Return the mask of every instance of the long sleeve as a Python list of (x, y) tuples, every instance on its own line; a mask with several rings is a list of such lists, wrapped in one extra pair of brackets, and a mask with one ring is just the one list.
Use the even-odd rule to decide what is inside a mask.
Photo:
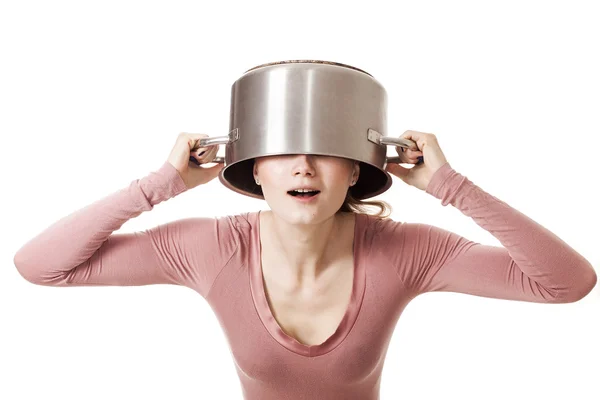
[(484, 245), (438, 227), (420, 223), (403, 223), (390, 220), (381, 223), (381, 249), (389, 249), (391, 259), (402, 284), (412, 297), (431, 291), (449, 291), (493, 298), (543, 303), (567, 303), (580, 300), (592, 290), (597, 281), (597, 276), (591, 264), (581, 255), (550, 231), (499, 199), (487, 193), (446, 163), (433, 176), (425, 191), (440, 200), (443, 206), (451, 204), (499, 240), (503, 247)]
[(165, 162), (159, 169), (142, 178), (132, 181), (129, 186), (99, 200), (57, 221), (20, 248), (14, 257), (14, 262), (20, 274), (27, 280), (36, 284), (50, 286), (104, 286), (108, 285), (133, 286), (156, 284), (171, 284), (187, 286), (206, 296), (218, 272), (238, 246), (231, 235), (233, 227), (230, 218), (188, 218), (170, 222), (141, 232), (114, 234), (126, 221), (154, 208), (155, 205), (174, 197), (188, 189), (179, 174), (169, 162)]

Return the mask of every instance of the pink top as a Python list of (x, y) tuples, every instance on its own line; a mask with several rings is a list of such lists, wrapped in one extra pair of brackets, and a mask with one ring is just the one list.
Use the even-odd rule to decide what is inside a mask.
[(380, 379), (388, 344), (401, 313), (408, 303), (419, 294), (432, 291), (451, 291), (492, 298), (543, 303), (565, 303), (580, 300), (596, 285), (596, 273), (587, 260), (554, 234), (515, 209), (481, 189), (446, 163), (435, 173), (426, 191), (440, 200), (443, 206), (451, 204), (497, 238), (504, 247), (483, 245), (433, 225), (401, 222), (357, 214), (354, 235), (354, 260), (355, 276), (350, 303), (337, 330), (323, 344), (308, 346), (287, 335), (278, 325), (269, 308), (264, 290), (260, 260), (259, 211), (216, 218), (192, 217), (171, 222), (135, 233), (112, 234), (128, 220), (185, 191), (186, 186), (175, 168), (166, 161), (161, 168), (124, 188), (59, 220), (24, 245), (16, 254), (14, 260), (20, 274), (31, 283), (54, 286), (178, 284), (192, 288), (205, 298), (218, 318), (229, 344), (246, 400), (318, 399), (379, 400)]

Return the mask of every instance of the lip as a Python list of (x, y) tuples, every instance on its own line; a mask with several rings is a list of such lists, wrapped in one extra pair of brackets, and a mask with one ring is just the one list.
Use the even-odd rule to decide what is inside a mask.
[(294, 196), (288, 194), (293, 200), (304, 203), (308, 203), (316, 200), (316, 198), (322, 193), (320, 192), (310, 197), (306, 197)]

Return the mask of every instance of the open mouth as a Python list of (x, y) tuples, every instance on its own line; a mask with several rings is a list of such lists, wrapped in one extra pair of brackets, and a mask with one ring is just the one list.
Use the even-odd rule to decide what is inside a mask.
[(319, 191), (314, 191), (302, 192), (294, 190), (293, 190), (286, 192), (290, 195), (294, 197), (301, 198), (310, 198), (315, 196), (321, 192)]

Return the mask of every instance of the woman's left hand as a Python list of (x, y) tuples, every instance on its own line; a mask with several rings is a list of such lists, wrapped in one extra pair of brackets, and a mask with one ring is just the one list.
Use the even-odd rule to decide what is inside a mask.
[(434, 134), (410, 130), (406, 130), (399, 138), (409, 139), (416, 142), (418, 149), (406, 149), (400, 146), (395, 147), (397, 152), (403, 162), (409, 164), (416, 164), (419, 158), (423, 158), (423, 164), (415, 165), (411, 168), (405, 168), (395, 163), (387, 164), (385, 170), (399, 178), (408, 184), (417, 188), (425, 191), (432, 177), (439, 168), (444, 165), (447, 161), (442, 151)]

